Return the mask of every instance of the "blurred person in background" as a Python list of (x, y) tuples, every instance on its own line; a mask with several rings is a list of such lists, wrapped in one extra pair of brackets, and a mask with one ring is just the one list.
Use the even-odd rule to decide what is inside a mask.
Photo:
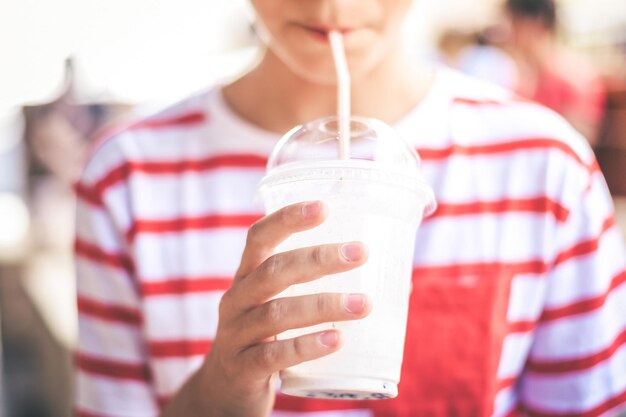
[[(401, 24), (414, 1), (361, 0), (346, 1), (252, 0), (265, 46), (260, 62), (236, 81), (199, 93), (109, 137), (94, 148), (78, 185), (76, 256), (78, 275), (79, 339), (77, 358), (77, 414), (82, 417), (179, 416), (268, 416), (364, 417), (566, 415), (594, 416), (617, 410), (626, 403), (626, 352), (621, 348), (626, 330), (626, 262), (621, 234), (614, 222), (612, 205), (601, 173), (584, 138), (555, 113), (533, 103), (519, 101), (501, 89), (445, 68), (436, 69), (412, 60), (401, 44)], [(292, 365), (341, 350), (342, 336), (336, 329), (279, 341), (274, 336), (286, 330), (327, 322), (362, 319), (377, 302), (364, 294), (319, 294), (297, 298), (273, 298), (289, 285), (357, 267), (367, 261), (367, 249), (357, 242), (343, 242), (275, 254), (276, 246), (291, 234), (318, 226), (327, 214), (323, 202), (301, 202), (263, 217), (254, 198), (270, 152), (283, 133), (298, 124), (336, 113), (336, 78), (328, 37), (329, 30), (342, 31), (353, 80), (353, 113), (389, 122), (421, 154), (424, 172), (438, 199), (439, 210), (419, 228), (416, 238), (413, 281), (402, 375), (398, 398), (381, 401), (333, 401), (275, 395), (275, 373)]]
[(560, 113), (594, 145), (596, 142), (604, 112), (605, 94), (602, 80), (592, 65), (583, 58), (565, 47), (557, 40), (558, 20), (557, 5), (554, 0), (505, 0), (505, 11), (511, 32), (508, 48), (518, 65), (519, 77), (517, 92), (522, 96), (536, 101)]
[(514, 89), (518, 82), (518, 73), (516, 63), (506, 51), (491, 42), (489, 38), (489, 31), (480, 32), (472, 31), (465, 31), (453, 28), (447, 28), (442, 31), (438, 39), (437, 46), (440, 54), (439, 59), (442, 63), (474, 77), (488, 81), (510, 90)]

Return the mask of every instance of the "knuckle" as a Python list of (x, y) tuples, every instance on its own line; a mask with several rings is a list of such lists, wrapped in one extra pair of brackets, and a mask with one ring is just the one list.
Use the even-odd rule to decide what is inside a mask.
[(281, 257), (277, 255), (274, 255), (269, 258), (263, 263), (263, 272), (265, 276), (269, 279), (273, 279), (277, 276), (282, 264)]
[(273, 327), (282, 320), (283, 314), (282, 303), (278, 300), (271, 300), (266, 303), (264, 307), (262, 316), (266, 323), (271, 324)]
[(306, 358), (307, 356), (307, 352), (306, 345), (301, 337), (300, 337), (293, 339), (293, 352), (295, 357), (299, 359)]
[(316, 304), (315, 309), (316, 307), (316, 311), (319, 316), (327, 316), (330, 312), (330, 304), (328, 298), (323, 294), (319, 294), (318, 296), (317, 294)]
[(219, 303), (219, 314), (222, 318), (223, 317), (227, 316), (230, 311), (230, 308), (232, 296), (232, 289), (228, 289), (222, 296)]
[(264, 368), (268, 369), (273, 368), (274, 363), (276, 362), (277, 356), (277, 352), (276, 347), (274, 343), (266, 343), (260, 347), (259, 358), (258, 358), (260, 365)]
[(321, 246), (317, 246), (311, 249), (310, 255), (311, 261), (316, 265), (323, 265), (325, 261), (324, 251)]
[(248, 230), (247, 239), (247, 244), (253, 243), (256, 241), (261, 229), (261, 220), (259, 220), (252, 224)]
[(287, 224), (289, 223), (292, 216), (291, 215), (293, 207), (291, 206), (286, 206), (288, 207), (284, 207), (277, 212), (277, 217), (278, 221), (282, 224)]

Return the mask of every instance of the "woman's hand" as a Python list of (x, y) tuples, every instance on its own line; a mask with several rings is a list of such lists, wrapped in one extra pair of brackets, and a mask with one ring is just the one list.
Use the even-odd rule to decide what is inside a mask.
[(321, 323), (359, 319), (365, 317), (371, 309), (371, 303), (365, 295), (327, 293), (285, 298), (273, 298), (291, 285), (314, 280), (323, 276), (353, 269), (363, 264), (367, 258), (367, 252), (361, 243), (330, 244), (298, 249), (273, 255), (276, 246), (294, 233), (313, 228), (322, 223), (326, 216), (326, 208), (321, 201), (291, 205), (265, 217), (251, 227), (240, 265), (232, 286), (224, 295), (220, 305), (218, 329), (213, 346), (202, 367), (195, 376), (198, 404), (206, 415), (233, 416), (264, 416), (269, 414), (275, 400), (273, 376), (278, 371), (302, 362), (325, 356), (339, 349), (341, 345), (341, 335), (336, 329), (278, 341), (274, 339), (276, 335), (289, 329), (301, 328)]

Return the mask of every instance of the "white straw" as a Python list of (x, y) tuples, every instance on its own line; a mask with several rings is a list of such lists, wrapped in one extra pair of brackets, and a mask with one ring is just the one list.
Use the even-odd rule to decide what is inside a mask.
[(351, 111), (350, 106), (350, 85), (351, 81), (343, 42), (343, 36), (337, 31), (330, 31), (329, 36), (337, 77), (337, 81), (338, 85), (337, 90), (338, 96), (337, 100), (338, 104), (339, 134), (339, 155), (340, 159), (348, 159), (350, 154), (350, 115)]

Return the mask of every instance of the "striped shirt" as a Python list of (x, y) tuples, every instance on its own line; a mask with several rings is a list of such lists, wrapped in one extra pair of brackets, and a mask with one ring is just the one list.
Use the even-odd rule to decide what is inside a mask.
[[(475, 416), (595, 416), (609, 413), (626, 404), (626, 257), (604, 179), (586, 142), (555, 113), (532, 103), (515, 100), (503, 91), (448, 70), (441, 70), (426, 99), (394, 126), (421, 154), (424, 172), (438, 199), (438, 210), (421, 224), (416, 237), (413, 283), (399, 396), (392, 400), (364, 402), (314, 400), (278, 395), (274, 416), (344, 417)], [(247, 123), (228, 110), (218, 86), (124, 129), (99, 144), (90, 157), (78, 186), (76, 254), (78, 274), (79, 340), (77, 351), (77, 415), (85, 417), (153, 417), (203, 360), (216, 333), (218, 305), (239, 264), (248, 227), (263, 215), (256, 193), (269, 153), (279, 137)]]

